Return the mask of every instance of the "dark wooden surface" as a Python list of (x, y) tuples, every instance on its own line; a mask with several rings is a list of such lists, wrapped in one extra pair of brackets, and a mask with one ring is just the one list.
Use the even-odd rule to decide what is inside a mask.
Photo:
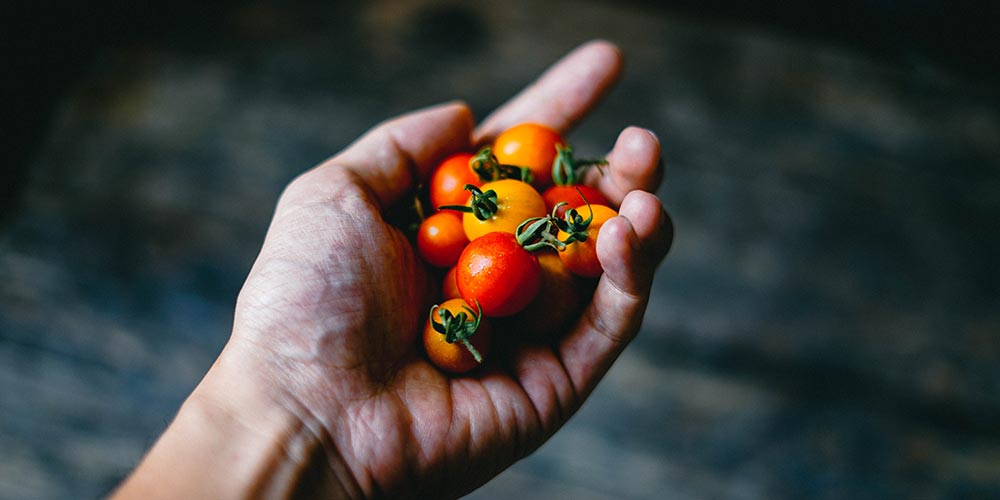
[(980, 80), (918, 60), (889, 60), (831, 44), (616, 3), (515, 2), (507, 9), (413, 1), (338, 6), (247, 4), (101, 51), (60, 101), (13, 210), (0, 228), (0, 498), (91, 498), (108, 492), (133, 466), (216, 356), (228, 335), (234, 298), (262, 240), (275, 201), (283, 185), (385, 117), (439, 101), (465, 98), (481, 118), (564, 52), (588, 38), (607, 37), (624, 47), (628, 70), (618, 89), (570, 138), (587, 155), (606, 151), (623, 125), (640, 124), (660, 133), (669, 176), (659, 193), (676, 220), (676, 245), (659, 274), (642, 333), (580, 413), (552, 441), (469, 498), (677, 499), (876, 498), (1000, 498), (1000, 301), (997, 260), (1000, 246), (1000, 93)]

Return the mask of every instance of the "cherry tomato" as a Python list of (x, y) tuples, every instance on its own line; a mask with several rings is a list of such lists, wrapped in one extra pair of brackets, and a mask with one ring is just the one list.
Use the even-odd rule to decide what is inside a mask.
[(462, 205), (469, 199), (469, 193), (463, 188), (467, 184), (472, 184), (478, 186), (482, 184), (478, 177), (469, 165), (469, 160), (474, 156), (470, 153), (457, 153), (447, 158), (434, 170), (429, 183), (429, 193), (432, 206), (436, 209), (444, 205)]
[(426, 218), (420, 225), (417, 235), (417, 246), (420, 256), (429, 264), (439, 267), (449, 267), (455, 264), (468, 242), (463, 226), (462, 219), (457, 213), (449, 211), (440, 211)]
[(456, 267), (451, 267), (443, 279), (442, 288), (442, 295), (443, 299), (461, 298), (461, 294), (458, 289), (456, 277)]
[(518, 330), (525, 338), (533, 340), (548, 340), (564, 333), (569, 325), (579, 317), (589, 288), (585, 282), (571, 273), (555, 251), (541, 251), (536, 253), (541, 269), (542, 280), (539, 291), (534, 300), (530, 302), (526, 308), (510, 318), (516, 323)]
[[(585, 220), (590, 214), (592, 208), (593, 218), (586, 230), (587, 237), (585, 241), (576, 241), (568, 244), (565, 250), (559, 253), (560, 258), (572, 272), (580, 276), (589, 277), (597, 277), (603, 272), (596, 253), (596, 244), (599, 231), (604, 222), (616, 216), (617, 212), (607, 206), (590, 204), (590, 208), (586, 205), (575, 208)], [(570, 235), (560, 230), (558, 238), (564, 241)]]
[[(454, 318), (462, 313), (467, 315), (466, 326), (470, 330), (475, 319), (469, 310), (476, 311), (461, 299), (450, 299), (433, 309), (431, 315), (425, 325), (423, 336), (424, 347), (430, 361), (442, 370), (453, 373), (462, 373), (472, 370), (480, 364), (476, 359), (469, 347), (461, 340), (448, 343), (446, 335), (436, 330), (432, 324), (432, 320), (441, 325), (444, 321), (440, 314), (442, 310), (450, 312)], [(480, 318), (479, 323), (472, 334), (468, 336), (466, 340), (481, 357), (485, 358), (488, 354), (492, 332), (491, 326), (486, 318)]]
[(512, 315), (524, 308), (537, 295), (541, 282), (541, 270), (537, 257), (523, 248), (517, 241), (513, 234), (505, 232), (490, 232), (472, 241), (463, 252), (456, 267), (456, 278), (459, 290), (465, 302), (473, 304), (478, 303), (485, 315), (498, 317)]
[(553, 161), (557, 153), (555, 145), (564, 143), (563, 139), (557, 132), (543, 125), (532, 123), (524, 123), (506, 130), (496, 137), (493, 147), (493, 153), (501, 164), (506, 164), (527, 167), (531, 170), (534, 177), (533, 184), (540, 189), (544, 189), (552, 183), (552, 173)]
[[(571, 185), (565, 186), (555, 185), (546, 190), (542, 195), (546, 203), (547, 209), (550, 212), (557, 203), (564, 202), (568, 204), (559, 208), (556, 215), (561, 218), (568, 208), (577, 206), (584, 205), (588, 202), (595, 205), (611, 205), (608, 201), (598, 189), (584, 185)], [(581, 192), (576, 192), (578, 188)], [(582, 191), (583, 197), (580, 196)]]
[(545, 203), (540, 194), (530, 185), (521, 181), (512, 179), (504, 179), (486, 183), (481, 186), (482, 192), (495, 191), (497, 197), (496, 202), (497, 208), (495, 214), (484, 220), (479, 220), (474, 213), (463, 213), (463, 224), (466, 236), (471, 241), (489, 232), (500, 231), (513, 234), (520, 223), (529, 218), (545, 216), (546, 212)]

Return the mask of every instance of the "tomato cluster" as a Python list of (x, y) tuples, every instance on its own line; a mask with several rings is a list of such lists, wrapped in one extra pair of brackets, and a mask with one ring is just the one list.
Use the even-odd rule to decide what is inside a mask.
[(596, 165), (599, 169), (603, 160), (578, 160), (557, 132), (539, 124), (525, 123), (502, 132), (491, 145), (476, 153), (457, 153), (443, 160), (432, 174), (426, 192), (435, 211), (421, 221), (416, 236), (417, 253), (430, 265), (447, 271), (441, 288), (444, 302), (432, 309), (424, 330), (423, 343), (429, 359), (442, 370), (455, 373), (467, 372), (480, 364), (489, 351), (490, 318), (512, 318), (524, 334), (539, 337), (562, 329), (579, 314), (585, 301), (585, 280), (599, 276), (602, 271), (596, 253), (596, 238), (602, 224), (617, 214), (599, 190), (578, 184), (584, 169)]

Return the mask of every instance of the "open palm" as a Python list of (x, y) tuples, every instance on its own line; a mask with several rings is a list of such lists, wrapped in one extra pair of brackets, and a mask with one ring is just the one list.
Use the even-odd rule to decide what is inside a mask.
[(657, 138), (643, 129), (624, 129), (610, 155), (608, 172), (588, 179), (621, 207), (620, 216), (606, 223), (598, 241), (598, 254), (605, 272), (585, 313), (556, 345), (525, 345), (465, 377), (443, 375), (423, 358), (417, 339), (436, 287), (404, 235), (383, 220), (383, 210), (403, 200), (445, 155), (473, 147), (513, 124), (532, 120), (564, 132), (590, 109), (616, 78), (621, 64), (617, 49), (601, 41), (579, 47), (475, 129), (470, 111), (463, 104), (447, 104), (403, 116), (376, 127), (343, 152), (295, 180), (282, 195), (264, 245), (238, 301), (234, 334), (226, 351), (253, 359), (253, 365), (269, 382), (270, 391), (321, 441), (319, 476), (330, 475), (344, 486), (343, 494), (368, 496), (454, 497), (473, 489), (539, 446), (573, 414), (639, 328), (654, 269), (668, 250), (672, 234), (670, 222), (652, 193), (662, 176)]

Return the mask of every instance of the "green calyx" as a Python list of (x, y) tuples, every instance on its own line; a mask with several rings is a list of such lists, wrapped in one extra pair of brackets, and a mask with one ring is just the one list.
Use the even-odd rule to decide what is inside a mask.
[[(477, 332), (482, 316), (481, 308), (477, 300), (477, 312), (467, 306), (463, 306), (464, 311), (457, 314), (445, 309), (441, 309), (439, 305), (434, 305), (430, 311), (430, 320), (433, 330), (445, 336), (445, 341), (449, 343), (461, 342), (473, 357), (477, 363), (482, 363), (483, 357), (468, 340)], [(435, 310), (437, 310), (440, 322), (435, 320)]]
[(483, 147), (470, 161), (470, 166), (482, 182), (489, 182), (504, 179), (514, 179), (530, 184), (533, 180), (533, 174), (529, 168), (520, 166), (513, 165), (501, 164), (493, 153), (491, 147)]
[[(546, 247), (561, 251), (565, 250), (566, 246), (574, 242), (582, 242), (587, 240), (587, 231), (593, 219), (593, 211), (583, 194), (577, 190), (586, 203), (590, 213), (589, 217), (583, 218), (576, 209), (571, 208), (566, 211), (562, 219), (557, 216), (558, 211), (561, 207), (569, 205), (565, 202), (559, 202), (553, 208), (550, 214), (543, 217), (530, 218), (522, 222), (516, 229), (515, 234), (518, 244), (529, 251), (535, 251)], [(568, 235), (563, 241), (557, 237), (560, 230)]]
[(593, 220), (593, 210), (587, 201), (587, 207), (590, 213), (585, 220), (576, 209), (572, 208), (568, 209), (564, 214), (564, 220), (560, 222), (559, 229), (568, 234), (567, 238), (563, 242), (567, 244), (576, 241), (582, 242), (587, 240), (587, 230)]
[(579, 184), (582, 180), (583, 175), (586, 170), (591, 167), (595, 167), (603, 175), (602, 166), (607, 165), (607, 161), (603, 158), (599, 159), (579, 159), (575, 158), (573, 148), (567, 145), (556, 144), (557, 155), (553, 161), (552, 174), (553, 180), (556, 185), (566, 186)]
[(471, 198), (469, 206), (459, 205), (445, 205), (438, 208), (441, 209), (454, 210), (466, 213), (473, 213), (478, 220), (485, 221), (494, 216), (498, 210), (498, 195), (493, 189), (484, 192), (476, 186), (467, 183), (463, 188), (471, 193)]
[(565, 244), (557, 239), (557, 232), (553, 230), (554, 224), (554, 215), (550, 214), (543, 217), (536, 217), (527, 219), (517, 226), (515, 232), (516, 242), (528, 251), (536, 251), (546, 247), (561, 251), (565, 249)]

